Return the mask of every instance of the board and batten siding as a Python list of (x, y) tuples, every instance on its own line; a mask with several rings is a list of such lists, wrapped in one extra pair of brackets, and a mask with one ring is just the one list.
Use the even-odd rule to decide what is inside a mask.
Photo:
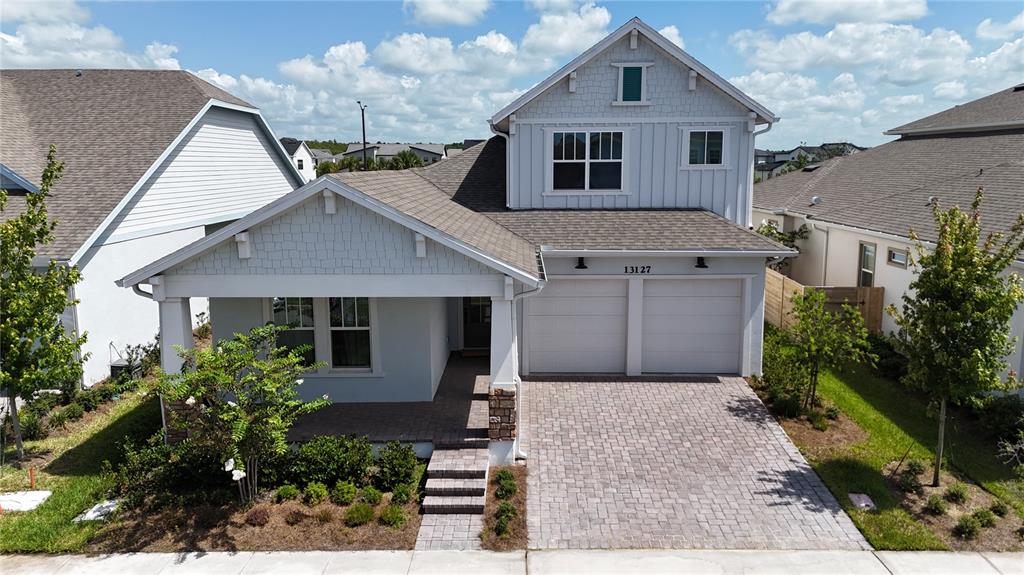
[[(576, 92), (569, 92), (569, 80), (564, 78), (516, 112), (515, 129), (511, 138), (512, 185), (508, 200), (511, 209), (704, 208), (740, 224), (747, 225), (752, 168), (751, 133), (747, 131), (747, 110), (743, 105), (700, 77), (693, 92), (689, 90), (689, 68), (641, 36), (635, 49), (630, 49), (627, 36), (577, 70)], [(624, 193), (550, 192), (551, 132), (558, 131), (624, 131)], [(726, 129), (726, 163), (719, 168), (690, 169), (686, 165), (687, 129)], [(618, 94), (618, 64), (646, 63), (648, 105), (612, 105)]]
[(211, 107), (174, 149), (116, 219), (105, 241), (113, 241), (238, 218), (293, 190), (300, 184), (290, 172), (286, 160), (279, 155), (275, 145), (260, 127), (254, 115), (244, 112), (215, 107)]

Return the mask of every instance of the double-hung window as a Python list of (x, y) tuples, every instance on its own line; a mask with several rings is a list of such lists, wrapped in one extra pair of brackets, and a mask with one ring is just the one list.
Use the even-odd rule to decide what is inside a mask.
[(861, 242), (859, 246), (859, 256), (858, 261), (859, 265), (858, 282), (858, 287), (873, 287), (873, 280), (875, 271), (876, 249), (876, 245), (871, 243)]
[(692, 130), (687, 133), (689, 137), (687, 149), (688, 153), (687, 163), (691, 166), (708, 166), (721, 165), (725, 163), (725, 130)]
[(271, 303), (273, 323), (279, 326), (285, 326), (289, 328), (278, 333), (277, 345), (293, 349), (305, 345), (303, 355), (306, 363), (311, 364), (315, 362), (315, 328), (313, 298), (273, 298)]
[(552, 134), (552, 191), (621, 191), (623, 187), (623, 131), (566, 132), (559, 131)]
[(331, 368), (355, 368), (370, 369), (371, 363), (370, 312), (369, 299), (364, 297), (337, 297), (329, 299), (330, 358)]

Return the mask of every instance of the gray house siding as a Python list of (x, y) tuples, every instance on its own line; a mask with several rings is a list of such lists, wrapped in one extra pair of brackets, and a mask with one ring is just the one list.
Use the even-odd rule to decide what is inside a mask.
[[(688, 91), (689, 69), (640, 36), (636, 50), (631, 50), (626, 37), (577, 70), (576, 93), (569, 92), (568, 80), (561, 81), (516, 112), (515, 133), (511, 137), (513, 179), (508, 203), (512, 209), (543, 208), (705, 208), (745, 226), (748, 210), (747, 199), (751, 177), (751, 135), (747, 130), (747, 108), (709, 83), (698, 78), (695, 91)], [(551, 131), (568, 130), (623, 130), (625, 137), (624, 193), (553, 193), (549, 190)], [(686, 129), (726, 128), (726, 163), (719, 168), (686, 169)], [(613, 105), (618, 93), (618, 69), (611, 64), (632, 62), (654, 63), (647, 70), (647, 100), (651, 105)]]

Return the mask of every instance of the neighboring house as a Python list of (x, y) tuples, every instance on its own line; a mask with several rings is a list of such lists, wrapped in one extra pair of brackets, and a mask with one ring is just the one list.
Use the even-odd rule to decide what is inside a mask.
[(313, 159), (314, 170), (320, 162), (327, 161), (336, 161), (335, 155), (329, 150), (316, 148), (310, 148), (310, 153)]
[(754, 157), (754, 161), (755, 165), (774, 162), (775, 152), (768, 150), (759, 149), (755, 149)]
[(755, 162), (754, 169), (757, 181), (764, 181), (793, 169), (788, 165), (803, 158), (810, 163), (818, 163), (834, 157), (850, 155), (868, 149), (846, 142), (825, 143), (820, 146), (799, 146), (791, 150), (778, 151), (755, 149)]
[[(12, 194), (1, 218), (15, 217), (25, 206), (25, 194), (37, 189), (50, 144), (57, 145), (58, 158), (65, 163), (64, 174), (47, 201), (49, 215), (58, 222), (55, 242), (40, 248), (39, 266), (53, 259), (80, 267), (83, 278), (72, 294), (82, 301), (62, 317), (68, 329), (89, 334), (82, 351), (90, 355), (84, 366), (84, 384), (89, 385), (110, 375), (110, 363), (124, 354), (126, 345), (151, 342), (158, 331), (158, 304), (117, 287), (113, 282), (139, 266), (203, 237), (205, 228), (231, 221), (293, 190), (303, 183), (256, 107), (184, 71), (87, 70), (0, 70), (0, 161), (4, 187)], [(206, 301), (196, 300), (192, 312), (206, 311)]]
[[(969, 207), (979, 186), (985, 189), (981, 220), (986, 231), (1007, 231), (1024, 208), (1024, 83), (885, 132), (898, 140), (844, 157), (839, 157), (756, 185), (754, 191), (755, 221), (772, 220), (788, 232), (806, 224), (811, 236), (800, 243), (801, 254), (790, 266), (791, 277), (802, 284), (836, 286), (884, 286), (886, 304), (900, 305), (914, 274), (908, 263), (913, 247), (908, 235), (913, 228), (925, 242), (937, 238), (930, 209), (934, 200), (944, 207)], [(1013, 321), (1013, 332), (1019, 338), (1011, 366), (1021, 373), (1024, 366), (1020, 352), (1024, 325), (1024, 314), (1019, 310)], [(895, 330), (894, 320), (886, 315), (882, 323), (886, 332)]]
[(312, 154), (305, 142), (294, 138), (284, 137), (279, 140), (282, 146), (289, 156), (293, 164), (297, 170), (303, 177), (305, 182), (315, 179), (316, 175), (315, 167), (316, 163)]
[[(777, 117), (638, 19), (633, 19), (490, 118), (494, 137), (449, 160), (410, 170), (341, 173), (324, 176), (191, 245), (128, 274), (119, 283), (126, 288), (149, 284), (161, 306), (165, 370), (181, 368), (170, 346), (189, 343), (190, 298), (209, 298), (215, 339), (270, 322), (294, 325), (283, 341), (313, 344), (313, 357), (326, 365), (306, 378), (300, 392), (307, 399), (327, 393), (334, 402), (431, 402), (452, 350), (487, 350), (490, 360), (490, 391), (501, 408), (517, 390), (520, 376), (543, 374), (758, 374), (761, 369), (765, 259), (794, 255), (794, 251), (750, 231), (753, 152), (756, 131)], [(512, 456), (510, 441), (491, 442), (496, 460)], [(492, 421), (510, 417), (508, 409), (491, 413)]]
[(777, 161), (773, 160), (770, 160), (766, 162), (757, 163), (754, 165), (755, 181), (759, 182), (767, 180), (780, 174), (789, 164), (788, 160)]
[[(413, 152), (425, 164), (431, 164), (445, 158), (445, 146), (441, 144), (366, 144), (366, 160), (383, 161), (389, 161), (399, 153), (407, 150)], [(348, 149), (339, 157), (355, 157), (362, 160), (363, 156), (363, 147), (361, 143), (349, 144)]]

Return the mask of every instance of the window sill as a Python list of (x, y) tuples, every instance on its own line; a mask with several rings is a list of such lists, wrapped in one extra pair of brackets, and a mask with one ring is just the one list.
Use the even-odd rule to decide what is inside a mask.
[(611, 102), (611, 106), (652, 106), (652, 103), (649, 101), (620, 101), (616, 100)]
[(721, 164), (700, 164), (696, 165), (684, 164), (679, 167), (679, 171), (700, 170), (731, 170), (733, 169), (731, 165)]
[(381, 371), (358, 369), (346, 369), (334, 368), (312, 374), (308, 374), (306, 377), (315, 379), (338, 378), (383, 378), (385, 374)]
[(542, 192), (542, 196), (627, 196), (632, 194), (630, 192), (622, 190), (550, 190), (548, 191)]

